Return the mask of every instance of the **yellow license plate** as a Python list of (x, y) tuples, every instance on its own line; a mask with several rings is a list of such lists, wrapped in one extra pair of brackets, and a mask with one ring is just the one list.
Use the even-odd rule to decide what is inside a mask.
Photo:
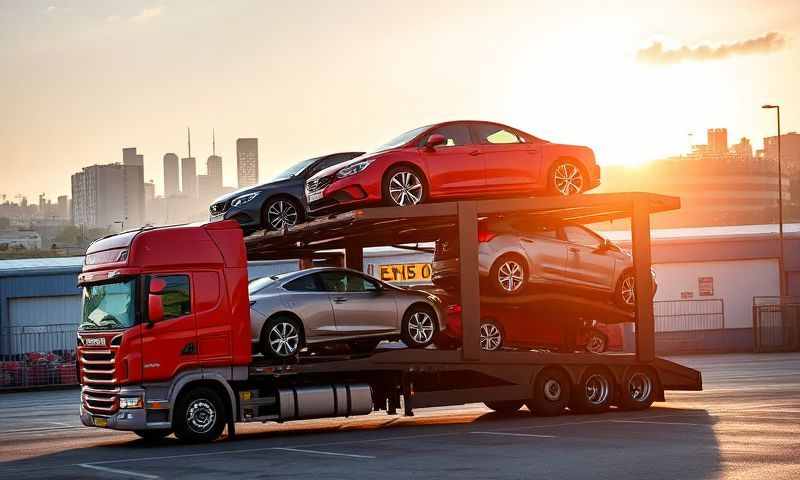
[(431, 265), (428, 263), (410, 263), (408, 264), (397, 264), (379, 265), (379, 278), (383, 281), (391, 282), (410, 281), (427, 281), (431, 279)]
[(107, 427), (108, 423), (108, 419), (106, 418), (98, 417), (94, 417), (94, 425), (98, 427)]

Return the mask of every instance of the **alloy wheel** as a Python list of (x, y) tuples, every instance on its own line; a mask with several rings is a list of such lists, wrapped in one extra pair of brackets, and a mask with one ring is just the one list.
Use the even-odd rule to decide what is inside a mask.
[(502, 344), (502, 334), (499, 328), (493, 323), (483, 323), (480, 328), (480, 341), (481, 349), (487, 351), (494, 351), (500, 348)]
[(635, 295), (635, 281), (634, 277), (629, 275), (624, 278), (621, 284), (620, 289), (620, 295), (622, 299), (625, 304), (630, 306), (634, 306), (636, 302)]
[(215, 405), (210, 400), (203, 398), (198, 398), (190, 403), (186, 411), (186, 425), (194, 432), (198, 434), (205, 434), (213, 427), (217, 416)]
[(584, 385), (585, 389), (586, 400), (593, 405), (603, 405), (608, 401), (610, 389), (609, 380), (604, 375), (594, 374), (587, 378)]
[(554, 178), (553, 176), (554, 185), (558, 193), (565, 196), (581, 193), (584, 187), (584, 181), (582, 172), (576, 165), (569, 163), (564, 163), (557, 166), (554, 172)]
[(430, 314), (424, 311), (420, 311), (413, 314), (409, 319), (407, 328), (411, 339), (416, 343), (422, 345), (431, 341), (435, 331), (434, 322)]
[(586, 350), (592, 353), (603, 353), (605, 350), (605, 339), (601, 335), (597, 334), (592, 334), (589, 339), (586, 346)]
[(271, 328), (268, 335), (268, 340), (271, 350), (277, 355), (284, 357), (291, 356), (297, 351), (299, 344), (299, 334), (295, 326), (289, 322), (280, 322)]
[(390, 178), (388, 188), (389, 194), (393, 203), (398, 206), (403, 206), (414, 205), (420, 203), (423, 197), (424, 187), (421, 181), (414, 172), (406, 171), (399, 171)]
[(277, 200), (270, 205), (267, 211), (267, 221), (270, 227), (276, 230), (280, 230), (284, 228), (296, 225), (298, 218), (298, 210), (292, 202), (284, 200)]
[(636, 372), (638, 373), (633, 374), (628, 381), (629, 398), (634, 401), (639, 402), (643, 402), (648, 400), (651, 394), (653, 385), (649, 376), (643, 373)]
[(524, 280), (524, 271), (521, 265), (517, 262), (513, 260), (507, 260), (502, 264), (498, 270), (497, 279), (500, 286), (505, 292), (512, 293), (516, 292), (522, 287)]

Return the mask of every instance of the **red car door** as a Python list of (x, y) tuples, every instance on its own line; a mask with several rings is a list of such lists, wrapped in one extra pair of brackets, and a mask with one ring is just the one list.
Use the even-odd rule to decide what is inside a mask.
[(484, 158), (486, 181), (486, 193), (522, 192), (536, 189), (543, 175), (541, 171), (542, 167), (542, 153), (537, 144), (530, 142), (512, 129), (500, 125), (485, 123), (475, 123), (473, 127), (473, 131), (479, 145), (481, 154)]
[(478, 146), (474, 144), (467, 124), (458, 123), (444, 125), (430, 132), (426, 137), (435, 134), (442, 134), (446, 140), (444, 144), (436, 147), (431, 151), (426, 149), (421, 149), (421, 154), (425, 165), (430, 186), (430, 195), (435, 198), (473, 195), (482, 191), (485, 184), (484, 161)]

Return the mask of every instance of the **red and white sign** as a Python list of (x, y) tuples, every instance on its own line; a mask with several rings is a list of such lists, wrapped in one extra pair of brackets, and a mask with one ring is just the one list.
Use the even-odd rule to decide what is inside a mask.
[(699, 296), (714, 296), (714, 277), (698, 277), (698, 284)]

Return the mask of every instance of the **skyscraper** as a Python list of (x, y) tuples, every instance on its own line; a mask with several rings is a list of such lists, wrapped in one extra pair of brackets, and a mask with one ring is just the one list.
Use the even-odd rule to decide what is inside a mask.
[(718, 154), (724, 154), (728, 153), (728, 147), (727, 128), (713, 128), (707, 130), (707, 142), (711, 153)]
[(215, 149), (215, 135), (212, 130), (212, 155), (207, 158), (207, 174), (209, 178), (209, 185), (217, 191), (214, 192), (216, 196), (222, 188), (223, 182), (223, 176), (222, 157), (217, 155)]
[(191, 154), (191, 142), (190, 131), (187, 127), (188, 157), (181, 159), (181, 188), (183, 196), (192, 199), (197, 198), (197, 184), (196, 159)]
[(134, 226), (139, 226), (143, 224), (145, 217), (145, 199), (144, 188), (143, 155), (137, 153), (137, 149), (134, 147), (130, 148), (123, 148), (123, 173), (125, 185), (123, 190), (124, 198), (124, 209), (121, 216), (128, 219), (124, 223)]
[(258, 183), (258, 138), (239, 138), (236, 143), (237, 153), (237, 166), (238, 186), (242, 187), (254, 185)]
[(165, 197), (171, 197), (177, 195), (179, 192), (180, 177), (179, 172), (179, 159), (177, 155), (173, 153), (166, 153), (163, 157), (164, 185), (164, 193)]
[[(71, 176), (72, 203), (72, 220), (75, 225), (83, 225), (91, 227), (110, 228), (115, 221), (125, 221), (126, 201), (128, 197), (126, 188), (129, 183), (126, 177), (126, 166), (118, 163), (106, 165), (94, 165), (86, 167)], [(126, 221), (126, 225), (130, 222), (130, 218)]]

